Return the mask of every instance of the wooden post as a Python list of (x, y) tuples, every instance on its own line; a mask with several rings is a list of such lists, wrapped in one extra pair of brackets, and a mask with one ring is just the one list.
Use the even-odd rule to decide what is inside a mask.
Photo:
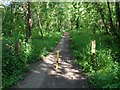
[(92, 40), (92, 48), (91, 52), (92, 56), (92, 60), (96, 61), (95, 60), (95, 55), (96, 45), (96, 41), (94, 40)]
[(15, 53), (18, 55), (20, 52), (20, 46), (19, 41), (15, 41)]

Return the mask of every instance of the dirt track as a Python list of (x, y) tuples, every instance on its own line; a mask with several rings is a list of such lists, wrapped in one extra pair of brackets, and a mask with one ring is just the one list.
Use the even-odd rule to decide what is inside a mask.
[[(70, 43), (69, 37), (69, 33), (68, 33), (64, 31), (64, 35), (61, 39), (60, 41), (51, 53), (44, 58), (43, 57), (43, 61), (39, 63), (39, 62), (33, 65), (34, 68), (26, 75), (24, 80), (19, 81), (18, 85), (13, 86), (13, 88), (84, 88), (88, 87), (87, 82), (87, 80), (83, 74), (83, 72), (80, 72), (79, 69), (80, 66), (79, 65), (75, 63), (73, 58), (72, 53), (69, 48), (71, 41)], [(60, 56), (59, 61), (58, 70), (56, 70), (56, 58), (58, 50), (60, 52)]]

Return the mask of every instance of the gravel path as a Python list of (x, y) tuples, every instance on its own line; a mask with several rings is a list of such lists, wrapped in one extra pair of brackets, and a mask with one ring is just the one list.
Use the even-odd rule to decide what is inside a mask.
[[(38, 62), (32, 66), (34, 67), (26, 76), (25, 74), (25, 79), (20, 81), (19, 82), (17, 85), (13, 86), (13, 88), (84, 88), (88, 87), (87, 80), (84, 75), (83, 72), (80, 72), (79, 69), (80, 66), (79, 65), (75, 63), (73, 58), (72, 53), (69, 48), (71, 41), (70, 43), (69, 37), (69, 33), (64, 31), (64, 35), (61, 39), (59, 43), (57, 45), (52, 52), (45, 57), (44, 57), (42, 62)], [(56, 71), (56, 59), (58, 50), (60, 52), (58, 69)]]

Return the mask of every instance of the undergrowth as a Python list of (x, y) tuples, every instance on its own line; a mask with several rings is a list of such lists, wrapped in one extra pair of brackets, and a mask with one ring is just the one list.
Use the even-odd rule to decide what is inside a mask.
[(56, 44), (60, 39), (63, 34), (63, 32), (53, 32), (49, 33), (49, 32), (44, 33), (44, 36), (41, 40), (40, 35), (41, 34), (37, 34), (40, 32), (36, 33), (33, 33), (32, 38), (27, 44), (25, 41), (25, 39), (19, 39), (20, 45), (20, 50), (21, 50), (19, 55), (16, 55), (15, 53), (14, 46), (15, 48), (14, 44), (15, 44), (14, 38), (10, 37), (9, 38), (5, 37), (3, 37), (2, 46), (2, 57), (3, 55), (2, 60), (2, 88), (7, 88), (14, 84), (16, 84), (18, 80), (22, 79), (24, 78), (20, 75), (28, 71), (29, 69), (30, 71), (30, 68), (28, 64), (31, 63), (41, 60), (42, 60), (42, 57), (46, 55), (54, 48)]
[[(88, 78), (88, 81), (91, 86), (95, 88), (119, 88), (120, 86), (120, 68), (119, 64), (120, 60), (120, 56), (119, 41), (116, 37), (112, 36), (106, 35), (103, 33), (98, 33), (98, 32), (94, 34), (92, 32), (88, 31), (72, 30), (71, 32), (70, 30), (70, 38), (72, 41), (71, 50), (72, 48), (74, 55), (76, 64), (77, 63), (78, 63), (83, 66), (83, 71), (87, 74)], [(96, 40), (96, 49), (95, 60), (92, 60), (91, 57), (91, 40)]]

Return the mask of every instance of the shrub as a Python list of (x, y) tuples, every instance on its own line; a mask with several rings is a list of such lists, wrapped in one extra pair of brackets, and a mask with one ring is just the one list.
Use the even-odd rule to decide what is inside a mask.
[[(119, 63), (116, 61), (119, 61), (118, 55), (117, 57), (116, 54), (120, 53), (119, 48), (118, 50), (119, 46), (117, 39), (115, 37), (107, 35), (105, 35), (102, 33), (97, 33), (93, 34), (89, 31), (86, 32), (82, 30), (72, 30), (74, 31), (69, 31), (71, 35), (70, 38), (71, 39), (73, 43), (72, 42), (71, 48), (73, 51), (75, 59), (76, 62), (83, 66), (83, 70), (88, 76), (89, 84), (93, 87), (102, 88), (118, 88), (120, 85), (120, 80), (119, 76), (120, 72), (119, 67)], [(96, 48), (95, 61), (91, 59), (91, 40), (96, 40)]]

